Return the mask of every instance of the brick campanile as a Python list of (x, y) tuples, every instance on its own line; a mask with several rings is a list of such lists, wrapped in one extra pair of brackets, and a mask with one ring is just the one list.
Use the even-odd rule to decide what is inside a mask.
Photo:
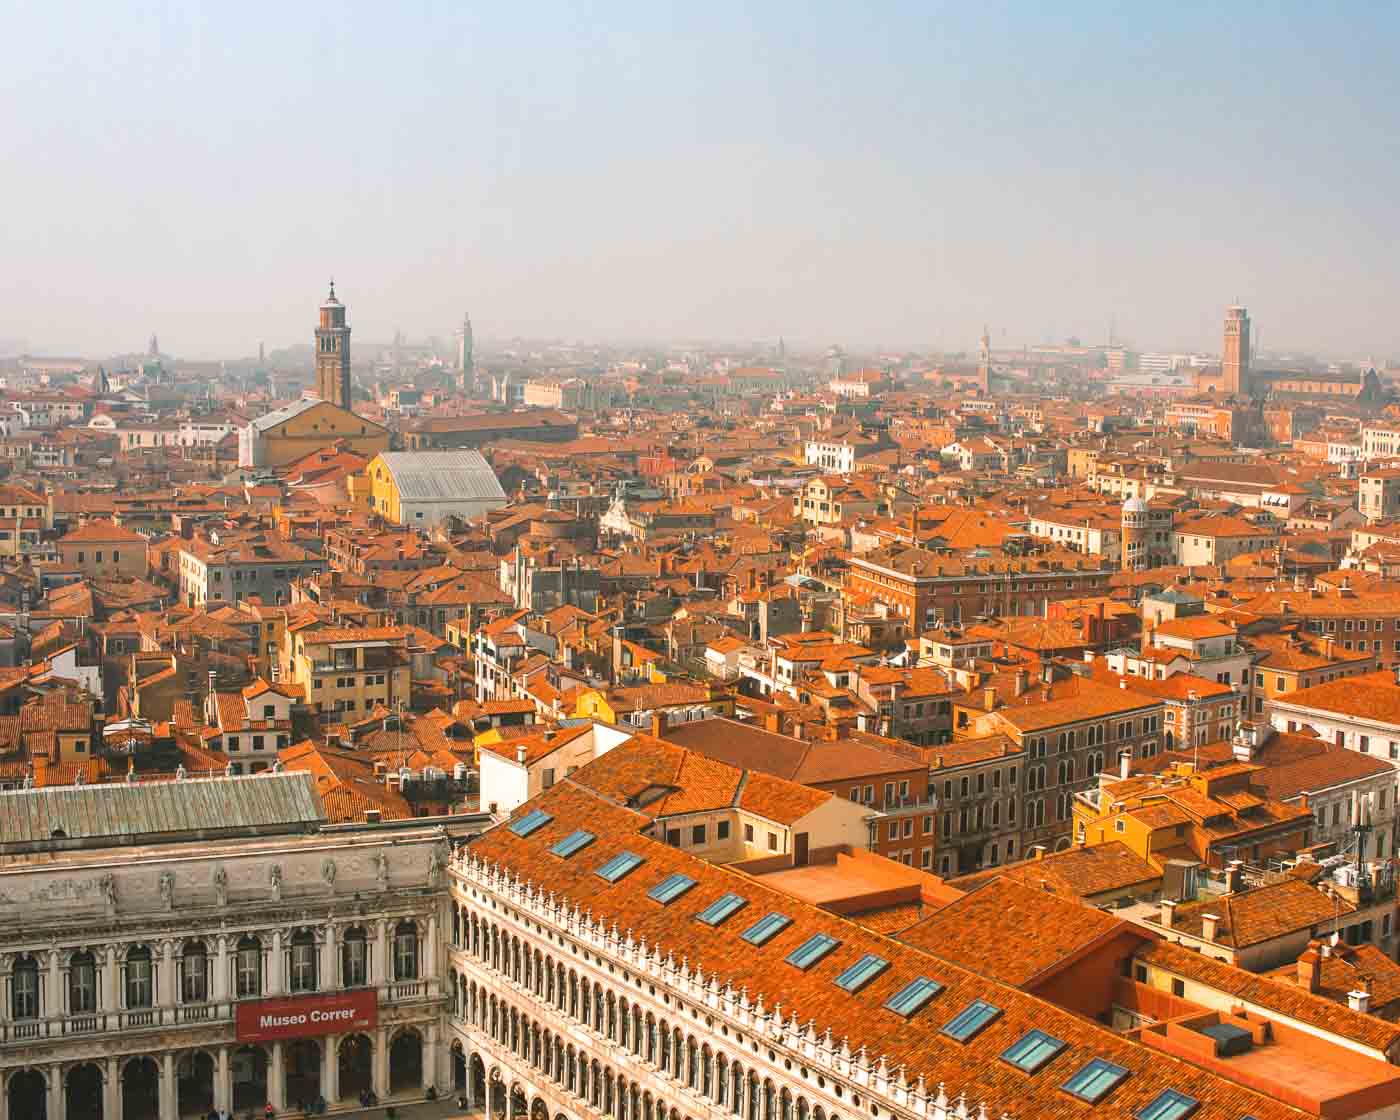
[(350, 329), (346, 322), (346, 308), (336, 297), (333, 280), (327, 298), (320, 307), (319, 325), (315, 332), (316, 344), (316, 383), (318, 395), (324, 400), (352, 411), (350, 368)]

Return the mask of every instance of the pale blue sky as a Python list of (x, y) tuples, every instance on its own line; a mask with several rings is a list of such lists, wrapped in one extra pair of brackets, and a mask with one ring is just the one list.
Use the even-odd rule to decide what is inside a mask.
[(334, 273), (359, 339), (449, 330), (469, 308), (482, 337), (699, 338), (971, 347), (984, 320), (1006, 345), (1071, 334), (1102, 341), (1114, 315), (1120, 335), (1144, 348), (1217, 347), (1222, 306), (1237, 298), (1249, 305), (1268, 347), (1312, 348), (1354, 357), (1400, 352), (1397, 318), (1397, 9), (1387, 5), (1254, 3), (676, 3), (126, 3), (0, 2), (0, 175), (7, 219), (0, 228), (0, 335), (97, 355), (141, 346), (153, 329), (171, 353), (227, 357), (307, 339), (327, 277)]

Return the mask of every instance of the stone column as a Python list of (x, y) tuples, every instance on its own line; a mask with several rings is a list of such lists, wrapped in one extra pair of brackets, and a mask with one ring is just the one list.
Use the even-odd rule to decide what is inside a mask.
[(431, 1087), (438, 1083), (439, 1075), (439, 1029), (437, 1019), (429, 1022), (424, 1033), (422, 1071), (423, 1088), (425, 1092)]
[(387, 1096), (389, 1083), (388, 1068), (388, 1036), (386, 1028), (378, 1027), (375, 1031), (373, 1044), (372, 1087), (376, 1095), (382, 1099)]
[(324, 928), (320, 951), (318, 988), (323, 991), (338, 990), (341, 986), (336, 965), (337, 961), (337, 925), (333, 922), (328, 922)]
[(465, 1087), (464, 1092), (467, 1100), (469, 1112), (477, 1107), (472, 1070), (473, 1066), (472, 1060), (473, 1054), (471, 1047), (464, 1044), (463, 1052), (465, 1067)]
[(286, 1108), (284, 1056), (283, 1043), (279, 1041), (273, 1041), (270, 1046), (270, 1056), (268, 1076), (268, 1100), (279, 1113)]
[(215, 959), (210, 993), (212, 1002), (221, 1003), (228, 999), (230, 974), (229, 937), (221, 933), (216, 939)]
[[(393, 976), (391, 964), (391, 946), (387, 928), (388, 924), (387, 919), (379, 919), (376, 924), (375, 938), (376, 942), (374, 954), (375, 960), (371, 968), (371, 982), (386, 985), (392, 982)], [(378, 977), (372, 974), (376, 965), (378, 970)]]
[(342, 1036), (334, 1035), (324, 1037), (322, 1041), (323, 1050), (320, 1071), (320, 1081), (319, 1092), (328, 1104), (333, 1104), (338, 1098), (338, 1049)]
[[(109, 945), (106, 951), (102, 979), (102, 1010), (109, 1015), (118, 1011), (120, 1007), (118, 978), (120, 968), (116, 946)], [(108, 1025), (115, 1026), (115, 1020)]]
[(272, 932), (270, 953), (268, 963), (266, 993), (271, 996), (276, 996), (284, 994), (284, 956), (282, 931), (279, 929)]
[(178, 1088), (176, 1083), (175, 1054), (167, 1049), (161, 1057), (161, 1070), (159, 1088), (159, 1113), (161, 1120), (178, 1120)]
[(104, 1065), (103, 1098), (103, 1117), (110, 1117), (114, 1120), (120, 1120), (121, 1099), (120, 1086), (120, 1072), (119, 1061), (115, 1056), (106, 1058)]
[(217, 1047), (216, 1054), (215, 1080), (214, 1087), (214, 1103), (216, 1108), (231, 1110), (233, 1105), (232, 1096), (232, 1080), (230, 1060), (230, 1049), (226, 1046)]
[(160, 946), (161, 954), (158, 964), (157, 998), (156, 1002), (158, 1007), (172, 1009), (170, 1013), (162, 1012), (160, 1020), (168, 1023), (173, 1020), (173, 1009), (176, 1003), (177, 989), (173, 940), (164, 940)]
[(509, 1071), (507, 1070), (507, 1076), (503, 1080), (503, 1084), (505, 1099), (505, 1120), (514, 1120), (513, 1099), (513, 1093), (509, 1079)]
[(58, 950), (51, 950), (48, 955), (47, 979), (44, 1004), (42, 1009), (43, 1017), (51, 1019), (62, 1016), (65, 1012), (65, 1006), (62, 987), (62, 973), (60, 965), (60, 954)]
[(55, 1064), (48, 1067), (46, 1071), (47, 1085), (47, 1120), (65, 1120), (65, 1096), (61, 1065)]
[(436, 905), (428, 916), (424, 952), (419, 974), (421, 978), (427, 981), (427, 993), (434, 996), (439, 989), (439, 978), (442, 971), (438, 959), (438, 914)]

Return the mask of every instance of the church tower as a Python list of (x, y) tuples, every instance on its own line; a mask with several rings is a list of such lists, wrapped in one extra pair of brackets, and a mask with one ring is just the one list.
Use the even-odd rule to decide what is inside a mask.
[(469, 315), (464, 313), (463, 324), (457, 332), (458, 346), (458, 368), (464, 376), (469, 377), (474, 373), (474, 346), (473, 331)]
[(1247, 397), (1251, 395), (1250, 370), (1250, 321), (1246, 308), (1239, 306), (1233, 306), (1227, 309), (1224, 327), (1221, 388), (1223, 393)]
[(328, 296), (320, 308), (319, 326), (315, 332), (316, 344), (316, 379), (317, 393), (321, 399), (352, 411), (350, 364), (350, 329), (346, 323), (346, 308), (336, 297), (333, 279)]

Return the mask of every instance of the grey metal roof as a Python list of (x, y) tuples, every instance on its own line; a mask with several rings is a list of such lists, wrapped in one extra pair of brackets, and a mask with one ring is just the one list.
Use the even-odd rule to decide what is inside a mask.
[(401, 452), (382, 453), (381, 459), (392, 475), (402, 500), (451, 502), (497, 500), (506, 503), (507, 497), (493, 471), (480, 452), (472, 450)]
[(282, 832), (316, 826), (326, 819), (311, 773), (298, 771), (247, 776), (151, 782), (65, 786), (0, 792), (0, 850), (12, 850), (61, 839), (63, 847), (90, 847), (94, 841), (124, 844), (174, 834), (216, 835), (231, 832)]
[(257, 418), (252, 421), (253, 427), (259, 431), (265, 431), (285, 421), (293, 418), (315, 405), (322, 403), (319, 398), (309, 397), (304, 397), (298, 400), (267, 413)]

